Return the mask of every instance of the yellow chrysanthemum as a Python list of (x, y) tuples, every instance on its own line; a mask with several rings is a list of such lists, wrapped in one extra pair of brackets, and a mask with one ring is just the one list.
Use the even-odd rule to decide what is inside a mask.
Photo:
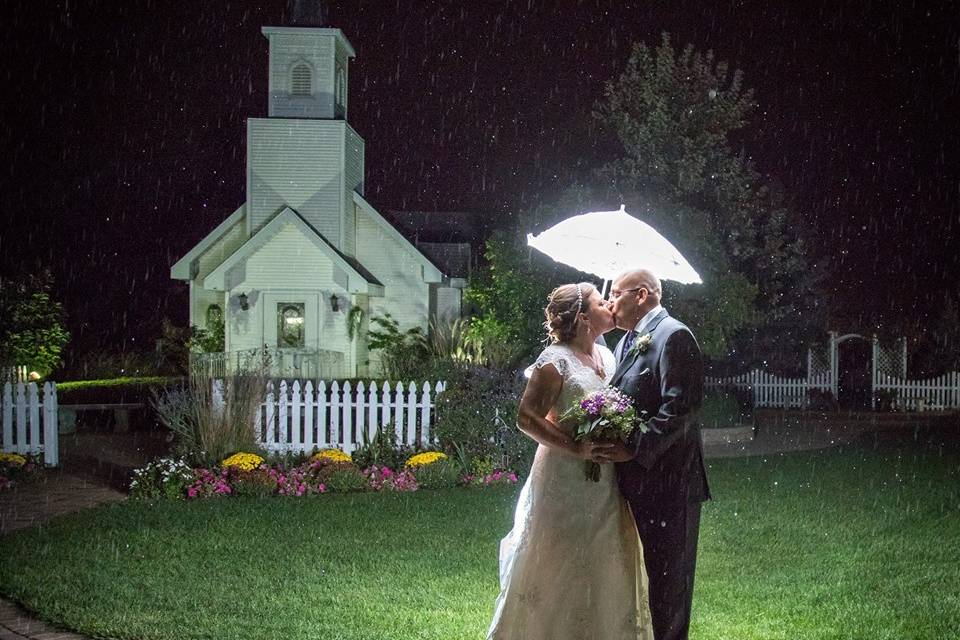
[(233, 467), (245, 471), (250, 471), (259, 467), (265, 461), (261, 457), (255, 454), (247, 453), (237, 453), (225, 459), (222, 463), (222, 467)]
[(429, 465), (439, 461), (447, 459), (447, 455), (441, 452), (433, 451), (427, 451), (414, 455), (407, 460), (405, 464), (406, 467), (420, 467)]
[(0, 453), (0, 463), (5, 463), (10, 464), (14, 466), (20, 467), (26, 464), (26, 458), (20, 455), (11, 453)]
[(332, 462), (337, 463), (352, 462), (352, 459), (350, 455), (339, 449), (333, 448), (335, 449), (326, 449), (314, 454), (310, 460), (317, 461)]

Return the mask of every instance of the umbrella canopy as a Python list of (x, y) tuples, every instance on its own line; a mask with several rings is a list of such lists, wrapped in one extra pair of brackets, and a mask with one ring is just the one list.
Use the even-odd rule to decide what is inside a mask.
[(649, 225), (627, 213), (623, 205), (616, 211), (592, 212), (571, 217), (555, 225), (537, 236), (527, 234), (527, 243), (557, 261), (607, 280), (611, 280), (624, 271), (639, 268), (647, 268), (661, 279), (667, 279), (685, 284), (702, 283), (702, 279), (689, 263), (669, 241)]

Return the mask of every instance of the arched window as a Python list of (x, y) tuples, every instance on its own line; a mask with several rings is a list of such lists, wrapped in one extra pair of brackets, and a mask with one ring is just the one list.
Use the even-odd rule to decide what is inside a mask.
[(278, 311), (277, 317), (278, 323), (277, 335), (278, 339), (278, 347), (284, 348), (299, 348), (305, 346), (304, 325), (304, 303), (278, 303), (277, 307)]
[(308, 96), (312, 95), (312, 75), (310, 67), (304, 63), (299, 63), (293, 67), (291, 74), (291, 94), (297, 96)]
[(223, 313), (221, 307), (215, 303), (208, 306), (206, 313), (206, 329), (211, 330), (223, 324)]

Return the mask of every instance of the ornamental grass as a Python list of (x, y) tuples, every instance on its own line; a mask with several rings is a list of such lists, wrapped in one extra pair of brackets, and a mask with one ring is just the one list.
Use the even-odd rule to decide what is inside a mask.
[(175, 449), (178, 455), (189, 457), (201, 466), (208, 467), (218, 463), (232, 453), (238, 451), (255, 451), (259, 449), (253, 425), (266, 393), (266, 369), (262, 366), (238, 372), (219, 381), (196, 376), (192, 377), (184, 387), (154, 394), (153, 405), (160, 421), (176, 435)]

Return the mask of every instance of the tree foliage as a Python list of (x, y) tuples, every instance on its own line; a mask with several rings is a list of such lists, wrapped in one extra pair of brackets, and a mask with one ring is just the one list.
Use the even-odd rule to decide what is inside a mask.
[(0, 278), (0, 362), (7, 365), (27, 366), (29, 370), (38, 372), (42, 376), (46, 376), (62, 363), (62, 353), (69, 340), (69, 334), (65, 327), (66, 317), (62, 305), (52, 297), (53, 279), (49, 269), (36, 274), (31, 274), (11, 279)]
[(736, 147), (735, 136), (746, 126), (757, 106), (752, 89), (745, 88), (742, 73), (715, 59), (713, 52), (700, 53), (690, 45), (677, 52), (666, 34), (655, 50), (642, 43), (635, 44), (623, 74), (607, 84), (594, 116), (615, 137), (623, 153), (598, 172), (609, 192), (596, 194), (608, 200), (613, 194), (672, 239), (700, 272), (706, 284), (696, 296), (681, 290), (675, 303), (698, 332), (706, 353), (714, 358), (738, 354), (741, 360), (778, 359), (795, 362), (798, 348), (817, 332), (823, 311), (817, 310), (816, 273), (809, 263), (798, 217), (779, 194), (770, 190), (745, 153)]

